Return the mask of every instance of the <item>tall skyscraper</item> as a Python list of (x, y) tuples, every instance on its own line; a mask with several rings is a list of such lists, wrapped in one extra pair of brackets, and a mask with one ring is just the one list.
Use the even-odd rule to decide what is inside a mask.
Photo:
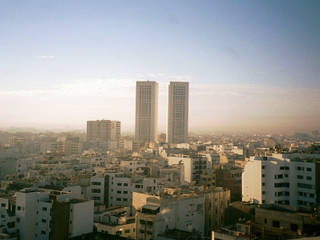
[(168, 143), (171, 144), (183, 143), (187, 142), (188, 132), (188, 126), (189, 92), (189, 82), (170, 82), (169, 88), (168, 107)]
[(109, 149), (115, 149), (119, 147), (121, 134), (121, 125), (120, 121), (102, 120), (97, 120), (95, 121), (87, 121), (87, 141), (93, 141), (106, 142), (108, 150)]
[(141, 142), (149, 142), (156, 141), (157, 135), (158, 113), (158, 84), (154, 81), (136, 81), (136, 108), (135, 131), (135, 140)]

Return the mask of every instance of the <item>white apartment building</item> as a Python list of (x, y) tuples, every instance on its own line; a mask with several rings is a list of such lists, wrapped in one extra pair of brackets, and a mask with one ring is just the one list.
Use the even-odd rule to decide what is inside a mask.
[(319, 177), (316, 173), (319, 171), (319, 163), (295, 159), (289, 155), (273, 154), (273, 157), (250, 157), (250, 160), (246, 164), (242, 176), (242, 201), (252, 202), (260, 204), (264, 203), (269, 204), (275, 204), (288, 205), (298, 207), (305, 207), (314, 206), (317, 201), (317, 192), (319, 192), (319, 184), (317, 184)]
[(106, 205), (107, 203), (107, 195), (106, 190), (108, 186), (108, 184), (106, 181), (107, 178), (105, 174), (98, 174), (96, 175), (91, 177), (90, 182), (90, 199), (95, 200), (93, 201), (97, 204), (102, 204)]
[(138, 142), (153, 142), (157, 140), (158, 115), (158, 83), (151, 81), (136, 81), (136, 105), (135, 128), (135, 140)]
[(71, 193), (52, 190), (44, 190), (24, 189), (16, 193), (16, 206), (17, 226), (21, 240), (32, 240), (65, 239), (69, 237), (73, 237), (92, 232), (93, 230), (93, 201), (85, 201), (73, 199)]
[(17, 224), (16, 217), (14, 214), (14, 207), (10, 200), (10, 197), (0, 197), (0, 239), (2, 239), (1, 233), (6, 233), (8, 238), (3, 238), (6, 239), (18, 239), (16, 238), (17, 228)]
[(183, 176), (183, 181), (186, 183), (199, 183), (200, 179), (200, 175), (204, 173), (205, 170), (211, 168), (212, 165), (211, 160), (211, 156), (208, 154), (199, 154), (195, 155), (189, 157), (191, 158), (185, 158), (183, 162), (183, 166), (182, 171), (184, 172), (180, 175)]
[(94, 200), (98, 204), (102, 204), (108, 207), (117, 206), (130, 206), (132, 202), (132, 192), (147, 192), (151, 193), (156, 192), (161, 192), (163, 189), (163, 185), (158, 182), (160, 181), (156, 178), (134, 177), (129, 176), (122, 173), (108, 173), (104, 174), (98, 174), (91, 177), (90, 184), (90, 199)]
[(174, 197), (170, 195), (164, 196), (159, 196), (133, 192), (133, 207), (136, 211), (136, 231), (137, 235), (136, 239), (145, 239), (143, 240), (157, 239), (157, 235), (164, 232), (169, 229), (176, 229), (190, 232), (197, 231), (200, 235), (204, 234), (205, 215), (204, 200), (203, 196), (188, 194)]
[(189, 102), (189, 82), (170, 82), (168, 93), (169, 91), (168, 98), (168, 143), (171, 144), (186, 143), (188, 136), (188, 124)]
[(159, 192), (163, 191), (163, 185), (159, 183), (157, 178), (133, 177), (128, 177), (121, 173), (108, 173), (108, 204), (109, 207), (114, 206), (130, 206), (132, 203), (132, 192), (146, 192), (150, 193)]

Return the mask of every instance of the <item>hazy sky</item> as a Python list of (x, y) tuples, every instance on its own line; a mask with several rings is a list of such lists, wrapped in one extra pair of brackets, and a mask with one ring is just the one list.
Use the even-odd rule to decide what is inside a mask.
[(15, 126), (24, 127), (59, 128), (85, 128), (87, 119), (108, 119), (121, 120), (124, 131), (134, 127), (135, 97), (135, 80), (156, 80), (160, 84), (159, 105), (159, 129), (165, 131), (167, 114), (167, 86), (170, 81), (190, 81), (190, 130), (201, 129), (265, 129), (276, 130), (320, 128), (320, 0), (302, 1), (298, 0), (232, 1), (141, 0), (113, 1), (93, 0), (29, 1), (0, 0), (0, 128)]

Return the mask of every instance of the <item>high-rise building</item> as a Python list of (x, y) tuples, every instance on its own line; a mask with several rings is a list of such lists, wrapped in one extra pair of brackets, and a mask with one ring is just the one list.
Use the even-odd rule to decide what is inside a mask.
[(158, 84), (153, 81), (136, 81), (136, 108), (135, 131), (135, 140), (139, 142), (149, 142), (156, 141), (157, 135), (158, 113)]
[(121, 134), (121, 125), (120, 121), (102, 120), (98, 120), (94, 121), (87, 121), (87, 141), (97, 141), (104, 142), (107, 144), (107, 148), (110, 149), (114, 149), (119, 147)]
[(186, 143), (188, 135), (188, 122), (189, 88), (189, 82), (170, 82), (169, 88), (168, 107), (168, 143), (171, 144)]

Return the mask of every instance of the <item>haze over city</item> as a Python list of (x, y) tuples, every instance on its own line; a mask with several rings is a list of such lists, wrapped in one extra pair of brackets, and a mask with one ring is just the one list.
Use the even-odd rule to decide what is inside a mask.
[(320, 240), (320, 1), (314, 0), (118, 0), (30, 0), (26, 1), (0, 0), (0, 240), (257, 240)]
[(159, 82), (159, 131), (166, 131), (168, 87), (170, 81), (190, 81), (189, 126), (190, 131), (206, 130), (253, 131), (305, 131), (319, 128), (320, 110), (320, 21), (318, 1), (227, 1), (69, 1), (65, 2), (33, 1), (0, 1), (0, 71), (1, 87), (0, 94), (1, 112), (0, 125), (3, 129), (12, 127), (48, 129), (85, 129), (85, 122), (89, 119), (116, 119), (122, 121), (122, 130), (133, 132), (135, 112), (135, 81), (151, 80)]

